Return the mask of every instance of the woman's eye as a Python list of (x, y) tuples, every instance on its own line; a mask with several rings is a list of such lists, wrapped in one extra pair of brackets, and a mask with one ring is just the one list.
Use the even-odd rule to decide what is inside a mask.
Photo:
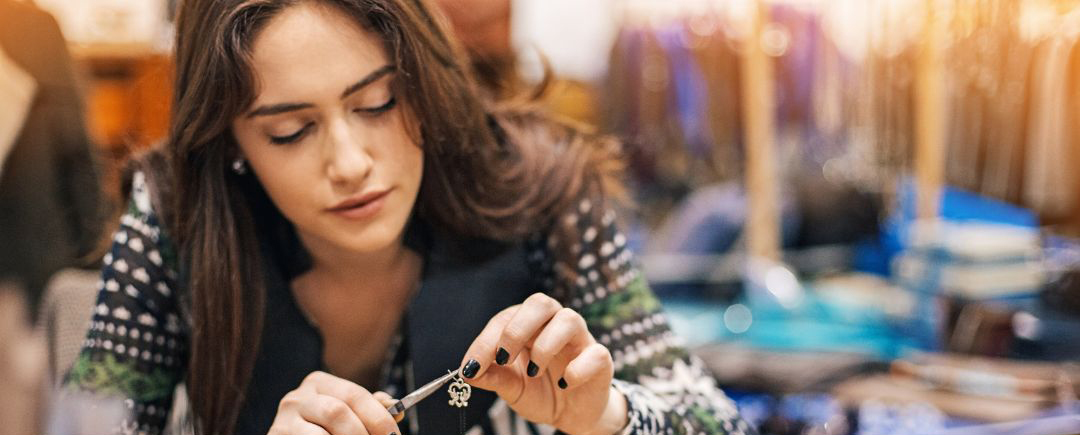
[(354, 110), (354, 112), (360, 113), (364, 114), (375, 115), (381, 114), (388, 111), (396, 106), (396, 97), (391, 97), (387, 102), (379, 106), (370, 108), (359, 108)]
[(307, 124), (302, 128), (295, 133), (287, 136), (270, 136), (271, 142), (275, 144), (281, 145), (293, 143), (297, 141), (303, 137), (307, 132), (311, 126), (311, 124)]

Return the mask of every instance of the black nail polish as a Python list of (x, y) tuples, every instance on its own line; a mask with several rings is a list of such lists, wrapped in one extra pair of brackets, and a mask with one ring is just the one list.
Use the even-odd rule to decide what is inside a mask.
[(508, 361), (510, 356), (509, 352), (505, 349), (499, 346), (496, 356), (496, 363), (500, 365), (505, 365)]
[(398, 435), (396, 432), (392, 432), (388, 435)]
[(480, 364), (474, 359), (470, 359), (465, 365), (461, 372), (462, 376), (470, 379), (474, 377), (478, 372), (480, 368)]
[(533, 377), (537, 376), (539, 369), (539, 368), (534, 362), (530, 361), (529, 362), (527, 368), (527, 374), (529, 377)]
[(558, 385), (560, 388), (565, 390), (568, 386), (567, 382), (566, 382), (565, 378), (560, 378), (559, 382), (558, 380)]

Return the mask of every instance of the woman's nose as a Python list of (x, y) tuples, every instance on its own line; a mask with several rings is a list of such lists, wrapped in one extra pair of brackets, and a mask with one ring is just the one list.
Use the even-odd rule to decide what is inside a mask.
[(347, 122), (343, 120), (330, 123), (329, 138), (327, 147), (327, 175), (334, 182), (338, 184), (350, 184), (362, 182), (372, 170), (374, 163), (365, 137), (354, 133)]

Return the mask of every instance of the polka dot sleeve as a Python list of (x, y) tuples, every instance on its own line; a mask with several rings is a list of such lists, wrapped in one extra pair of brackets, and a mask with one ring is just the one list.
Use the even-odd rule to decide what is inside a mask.
[(689, 353), (671, 330), (660, 304), (634, 262), (625, 238), (617, 229), (614, 211), (598, 206), (599, 201), (586, 199), (579, 202), (573, 211), (562, 216), (549, 233), (532, 239), (529, 259), (545, 278), (542, 284), (550, 294), (581, 313), (594, 337), (611, 351), (615, 367), (614, 387), (626, 397), (629, 410), (629, 422), (623, 435), (652, 435), (743, 434), (755, 432), (738, 414), (734, 404), (715, 384), (715, 380), (700, 360)]
[(145, 180), (141, 173), (135, 175), (131, 199), (118, 229), (113, 236), (111, 248), (104, 259), (98, 295), (82, 351), (64, 381), (65, 390), (121, 399), (127, 408), (128, 418), (115, 429), (117, 434), (159, 435), (166, 423), (175, 387), (182, 376), (186, 359), (186, 332), (180, 315), (175, 289), (177, 279), (175, 251), (161, 231), (161, 224), (151, 207)]

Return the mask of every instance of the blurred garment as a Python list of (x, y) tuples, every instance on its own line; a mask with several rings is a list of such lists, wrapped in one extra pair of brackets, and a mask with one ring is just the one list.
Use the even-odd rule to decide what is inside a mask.
[(82, 102), (78, 93), (71, 60), (57, 23), (50, 15), (31, 5), (22, 2), (0, 1), (0, 47), (10, 59), (37, 82), (38, 88), (0, 174), (0, 275), (17, 280), (26, 289), (31, 312), (36, 312), (42, 289), (52, 274), (94, 249), (101, 224), (102, 207), (95, 157), (85, 129)]
[(1072, 213), (1076, 200), (1077, 174), (1074, 167), (1077, 155), (1071, 147), (1070, 132), (1075, 131), (1068, 121), (1068, 92), (1067, 69), (1070, 55), (1077, 46), (1077, 39), (1064, 35), (1056, 35), (1043, 43), (1039, 50), (1042, 55), (1034, 67), (1036, 81), (1033, 83), (1036, 102), (1030, 106), (1028, 140), (1029, 152), (1025, 174), (1024, 202), (1044, 216), (1058, 217)]
[(37, 85), (33, 78), (18, 65), (0, 48), (0, 78), (4, 78), (0, 82), (0, 174), (2, 174), (2, 166), (21, 130), (35, 93)]
[[(730, 252), (741, 238), (749, 209), (748, 196), (744, 188), (738, 183), (722, 183), (701, 187), (692, 193), (670, 214), (650, 247), (650, 251), (693, 255), (720, 254)], [(798, 233), (800, 218), (793, 195), (787, 191), (781, 192), (780, 205), (782, 245), (791, 246)]]
[[(1080, 79), (1080, 6), (1055, 7), (1039, 2), (969, 1), (948, 7), (948, 44), (944, 45), (942, 99), (945, 122), (945, 184), (1034, 209), (1047, 225), (1064, 225), (1075, 231), (1080, 222), (1080, 174), (1071, 168), (1080, 157)], [(865, 191), (889, 194), (915, 164), (915, 67), (918, 56), (919, 3), (886, 0), (836, 2), (780, 2), (769, 6), (770, 23), (763, 39), (775, 66), (778, 159), (784, 171), (800, 167), (825, 173), (826, 179), (848, 181)], [(673, 11), (658, 2), (623, 18), (609, 58), (609, 72), (602, 86), (601, 129), (625, 139), (631, 178), (640, 185), (636, 199), (646, 224), (654, 228), (689, 194), (700, 187), (740, 178), (743, 166), (740, 84), (739, 15), (725, 6), (702, 10), (687, 7)]]
[(48, 366), (50, 379), (55, 385), (70, 368), (80, 352), (85, 339), (87, 314), (93, 311), (97, 294), (97, 283), (100, 278), (100, 271), (77, 269), (64, 269), (53, 275), (46, 287), (40, 304), (37, 325), (44, 334), (45, 343), (48, 349)]
[(40, 338), (33, 334), (26, 319), (24, 302), (17, 287), (0, 281), (0, 421), (3, 425), (3, 433), (11, 435), (41, 434), (40, 421), (45, 389), (45, 375), (44, 370), (45, 350)]

